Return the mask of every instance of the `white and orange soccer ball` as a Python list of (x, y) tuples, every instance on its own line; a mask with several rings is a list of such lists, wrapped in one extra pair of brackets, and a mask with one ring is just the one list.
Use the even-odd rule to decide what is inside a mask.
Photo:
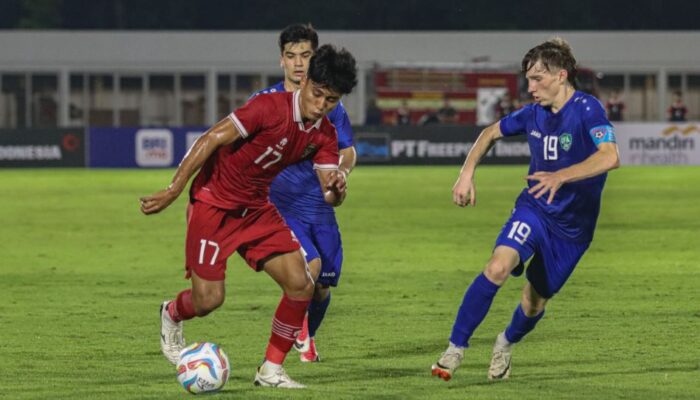
[(203, 343), (195, 343), (187, 347), (180, 353), (179, 360), (177, 364), (177, 378), (182, 387), (190, 393), (195, 394), (218, 391), (224, 386), (228, 379), (230, 370), (230, 365), (227, 356), (219, 346), (212, 343), (207, 342)]

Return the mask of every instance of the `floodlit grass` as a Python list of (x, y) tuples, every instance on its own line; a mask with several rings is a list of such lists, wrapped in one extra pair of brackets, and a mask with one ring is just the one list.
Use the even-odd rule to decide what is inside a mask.
[[(623, 168), (610, 174), (594, 243), (563, 290), (550, 304), (544, 320), (514, 351), (512, 378), (508, 382), (487, 383), (486, 374), (493, 340), (509, 321), (524, 281), (522, 277), (509, 280), (496, 298), (489, 315), (474, 336), (462, 368), (448, 384), (430, 376), (430, 367), (447, 343), (453, 319), (467, 285), (479, 273), (524, 181), (526, 167), (481, 167), (477, 172), (478, 208), (464, 210), (451, 205), (451, 188), (459, 167), (359, 167), (350, 178), (348, 199), (338, 212), (345, 245), (345, 262), (341, 281), (316, 340), (323, 362), (313, 365), (299, 363), (295, 352), (285, 364), (290, 375), (310, 388), (293, 392), (253, 387), (254, 368), (261, 362), (280, 291), (267, 275), (254, 273), (235, 255), (229, 261), (226, 304), (210, 316), (185, 323), (188, 342), (207, 340), (221, 344), (234, 366), (229, 384), (214, 398), (383, 399), (609, 399), (700, 399), (700, 238), (700, 167)], [(158, 306), (189, 284), (183, 278), (184, 196), (163, 214), (147, 217), (138, 212), (138, 198), (168, 184), (172, 170), (0, 170), (3, 191), (0, 207), (0, 397), (14, 399), (189, 398), (176, 382), (174, 368), (160, 355)]]

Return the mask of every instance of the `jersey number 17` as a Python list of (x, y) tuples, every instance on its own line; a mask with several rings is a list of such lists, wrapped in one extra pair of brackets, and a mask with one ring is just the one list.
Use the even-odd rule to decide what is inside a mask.
[(256, 164), (260, 164), (266, 157), (270, 156), (269, 161), (262, 165), (262, 169), (267, 169), (271, 165), (275, 163), (279, 162), (282, 157), (281, 153), (273, 149), (272, 147), (268, 146), (266, 151), (259, 156), (254, 162)]

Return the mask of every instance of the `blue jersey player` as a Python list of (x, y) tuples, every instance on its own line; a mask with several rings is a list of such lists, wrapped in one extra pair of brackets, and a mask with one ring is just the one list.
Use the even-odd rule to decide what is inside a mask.
[(465, 294), (454, 324), (448, 348), (432, 367), (432, 374), (448, 381), (461, 363), (470, 338), (485, 317), (497, 292), (510, 274), (517, 276), (523, 272), (524, 264), (529, 260), (526, 276), (527, 280), (509, 326), (497, 336), (488, 373), (489, 380), (506, 379), (510, 376), (512, 347), (534, 328), (543, 315), (547, 301), (560, 290), (591, 243), (600, 207), (602, 192), (608, 171), (619, 166), (619, 157), (613, 129), (600, 102), (596, 98), (575, 89), (576, 61), (568, 44), (560, 38), (554, 38), (531, 49), (524, 57), (522, 65), (534, 103), (508, 115), (482, 132), (467, 157), (459, 177), (453, 189), (453, 202), (462, 207), (476, 204), (476, 193), (473, 178), (477, 164), (495, 142), (504, 136), (527, 135), (531, 156), (527, 186), (517, 198), (513, 212), (497, 239), (492, 255), (483, 271), (471, 284)]
[[(320, 360), (316, 348), (314, 337), (324, 317), (331, 299), (330, 286), (336, 287), (340, 276), (343, 254), (341, 239), (333, 208), (325, 202), (311, 161), (307, 160), (291, 165), (276, 177), (270, 189), (270, 199), (280, 212), (298, 239), (304, 251), (312, 275), (316, 282), (314, 296), (309, 306), (304, 328), (297, 338), (295, 348), (300, 351), (301, 362), (316, 362)], [(318, 37), (316, 32), (310, 25), (294, 24), (284, 29), (279, 36), (280, 64), (284, 71), (284, 81), (258, 92), (254, 95), (297, 90), (300, 86), (302, 78), (306, 76), (310, 59), (318, 45)], [(355, 166), (356, 154), (353, 144), (353, 132), (345, 109), (341, 102), (327, 116), (337, 130), (340, 161), (339, 170), (346, 178)]]

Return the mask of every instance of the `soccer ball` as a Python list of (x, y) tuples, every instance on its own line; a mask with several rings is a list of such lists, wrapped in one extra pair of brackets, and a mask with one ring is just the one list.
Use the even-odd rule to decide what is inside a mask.
[(227, 381), (229, 376), (229, 362), (227, 357), (220, 347), (215, 344), (206, 342), (204, 343), (195, 343), (182, 350), (179, 356), (179, 360), (177, 364), (177, 378), (182, 387), (190, 393), (195, 394), (217, 391), (221, 389)]

